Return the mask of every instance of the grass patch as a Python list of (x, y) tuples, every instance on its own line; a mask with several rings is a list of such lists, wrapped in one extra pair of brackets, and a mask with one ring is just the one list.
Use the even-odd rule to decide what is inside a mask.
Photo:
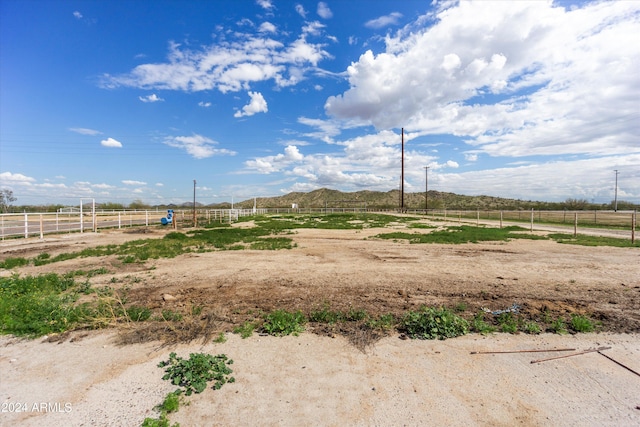
[(578, 234), (575, 238), (572, 234), (555, 233), (553, 234), (549, 234), (549, 237), (559, 243), (564, 244), (570, 244), (586, 246), (603, 246), (624, 247), (622, 248), (633, 247), (640, 248), (640, 240), (632, 244), (630, 239), (626, 238), (618, 238), (595, 236), (590, 236)]
[(4, 260), (5, 261), (0, 261), (0, 268), (7, 269), (12, 269), (12, 268), (24, 266), (29, 264), (29, 260), (25, 258), (21, 257), (9, 257)]
[(72, 277), (63, 277), (53, 273), (44, 275), (20, 277), (16, 275), (0, 278), (0, 333), (11, 335), (33, 337), (54, 333), (60, 333), (73, 328), (86, 318), (87, 310), (85, 306), (78, 306), (74, 305), (79, 296), (77, 290), (77, 285)]
[(375, 236), (376, 238), (398, 240), (407, 240), (411, 243), (427, 243), (450, 244), (477, 243), (483, 241), (507, 241), (511, 239), (546, 239), (545, 237), (530, 234), (516, 233), (527, 230), (517, 226), (511, 226), (500, 229), (499, 228), (476, 227), (463, 225), (465, 226), (446, 227), (446, 229), (433, 231), (429, 233), (408, 233), (404, 232), (384, 233)]

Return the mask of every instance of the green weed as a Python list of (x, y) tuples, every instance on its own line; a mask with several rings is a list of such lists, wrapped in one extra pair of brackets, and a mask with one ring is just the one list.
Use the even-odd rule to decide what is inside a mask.
[(595, 327), (592, 321), (588, 318), (584, 316), (580, 315), (575, 315), (575, 314), (571, 316), (571, 328), (576, 332), (586, 333), (595, 331)]
[(5, 261), (0, 261), (0, 268), (7, 269), (11, 269), (17, 267), (21, 267), (29, 264), (29, 260), (25, 258), (21, 257), (10, 257), (3, 260)]
[(458, 316), (451, 311), (444, 308), (435, 309), (435, 308), (422, 307), (418, 312), (411, 311), (406, 314), (402, 320), (402, 328), (409, 337), (423, 339), (444, 339), (467, 334), (470, 326), (466, 320)]
[(502, 332), (514, 334), (518, 332), (518, 321), (516, 317), (510, 312), (501, 313), (498, 317), (498, 323)]
[(251, 337), (256, 327), (254, 323), (248, 322), (244, 322), (244, 323), (240, 325), (235, 327), (233, 330), (234, 333), (238, 334), (244, 339)]
[(550, 323), (549, 330), (552, 332), (559, 334), (565, 334), (567, 333), (566, 324), (563, 318), (559, 317), (554, 321)]
[(541, 327), (535, 322), (531, 321), (525, 323), (523, 327), (523, 331), (528, 334), (540, 334), (542, 331)]
[(297, 335), (304, 331), (304, 324), (306, 323), (306, 319), (304, 315), (301, 311), (293, 312), (289, 312), (285, 310), (276, 310), (266, 315), (262, 327), (267, 334), (277, 336), (292, 335), (290, 334)]
[(484, 312), (479, 312), (473, 319), (471, 323), (471, 329), (474, 331), (484, 335), (495, 332), (496, 331), (496, 327), (488, 323), (484, 319)]
[(203, 353), (191, 353), (189, 359), (184, 359), (177, 356), (175, 352), (169, 354), (169, 360), (160, 362), (157, 367), (165, 368), (165, 374), (162, 379), (169, 380), (175, 385), (182, 387), (175, 391), (179, 396), (183, 391), (187, 397), (194, 393), (201, 393), (207, 386), (207, 382), (214, 381), (213, 388), (215, 390), (220, 389), (226, 382), (234, 382), (235, 378), (230, 376), (232, 370), (227, 366), (233, 364), (233, 360), (229, 359), (223, 354), (215, 356)]

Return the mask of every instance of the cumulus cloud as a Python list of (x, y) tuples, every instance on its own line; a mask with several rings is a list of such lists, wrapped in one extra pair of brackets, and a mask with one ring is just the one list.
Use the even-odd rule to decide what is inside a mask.
[(333, 14), (326, 2), (319, 2), (317, 8), (317, 13), (321, 18), (325, 19), (329, 19), (333, 17)]
[(75, 11), (74, 10), (73, 15), (76, 19), (82, 19), (83, 17), (83, 16), (79, 11)]
[(211, 106), (213, 104), (210, 102), (206, 102), (200, 101), (198, 104), (198, 106), (205, 108), (207, 108)]
[(258, 31), (262, 33), (276, 33), (277, 31), (277, 27), (273, 24), (269, 22), (264, 22), (259, 26)]
[(16, 173), (12, 173), (8, 171), (0, 173), (0, 182), (3, 185), (20, 184), (24, 185), (32, 183), (36, 181), (34, 178), (26, 176), (22, 174)]
[(164, 143), (168, 146), (181, 149), (185, 151), (194, 158), (201, 159), (219, 155), (234, 155), (237, 153), (231, 150), (215, 148), (218, 143), (212, 139), (196, 134), (189, 136), (173, 136), (165, 138)]
[(148, 90), (174, 90), (192, 92), (211, 90), (217, 90), (223, 93), (250, 90), (252, 85), (261, 82), (272, 81), (280, 88), (295, 85), (304, 79), (305, 74), (311, 70), (315, 70), (319, 62), (332, 56), (324, 49), (324, 44), (310, 42), (309, 37), (319, 34), (319, 30), (322, 26), (318, 23), (306, 23), (299, 36), (293, 40), (285, 35), (276, 36), (276, 27), (266, 22), (260, 27), (263, 32), (256, 34), (234, 32), (212, 45), (190, 48), (170, 41), (168, 57), (165, 62), (139, 64), (128, 73), (117, 75), (104, 74), (99, 82), (103, 88), (132, 87)]
[(403, 15), (398, 12), (393, 12), (388, 15), (382, 16), (378, 18), (370, 20), (365, 23), (365, 27), (375, 29), (379, 29), (388, 26), (393, 25), (397, 25), (399, 20)]
[(386, 38), (386, 51), (376, 54), (368, 50), (346, 70), (350, 88), (340, 95), (329, 97), (324, 105), (326, 113), (338, 120), (360, 120), (379, 129), (403, 127), (424, 134), (451, 134), (461, 137), (478, 152), (498, 156), (577, 154), (602, 155), (638, 151), (637, 130), (632, 124), (639, 121), (637, 101), (640, 97), (640, 80), (636, 77), (640, 64), (640, 50), (630, 42), (640, 31), (640, 2), (599, 2), (568, 9), (546, 2), (479, 2), (448, 3), (436, 14), (420, 18), (416, 22), (433, 22), (419, 29), (414, 25)]
[(101, 141), (101, 145), (105, 147), (116, 148), (120, 148), (123, 146), (122, 143), (110, 137)]
[(147, 103), (152, 103), (162, 101), (164, 101), (165, 100), (159, 97), (155, 94), (152, 94), (144, 97), (142, 96), (139, 97), (140, 101)]
[(124, 185), (139, 186), (143, 186), (147, 184), (146, 182), (134, 180), (123, 180), (121, 181)]
[(102, 134), (102, 132), (96, 130), (85, 128), (69, 128), (70, 131), (80, 134), (85, 135), (95, 136), (96, 135)]
[(233, 116), (238, 118), (246, 116), (251, 116), (257, 113), (264, 113), (268, 112), (268, 108), (267, 103), (261, 93), (249, 91), (248, 93), (251, 99), (249, 103), (243, 107), (241, 111), (237, 111)]

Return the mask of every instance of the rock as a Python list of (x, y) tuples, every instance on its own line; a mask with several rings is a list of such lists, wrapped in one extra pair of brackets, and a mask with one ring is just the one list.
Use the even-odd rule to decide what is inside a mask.
[(177, 298), (174, 296), (170, 294), (164, 294), (163, 293), (162, 298), (165, 302), (170, 301), (175, 301)]

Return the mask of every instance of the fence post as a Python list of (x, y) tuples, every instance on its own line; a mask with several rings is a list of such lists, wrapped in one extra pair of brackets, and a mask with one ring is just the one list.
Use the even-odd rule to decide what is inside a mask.
[(118, 229), (121, 229), (121, 212), (118, 212)]
[(479, 209), (477, 209), (477, 227), (479, 227), (479, 222), (480, 216)]
[(501, 209), (500, 214), (500, 228), (503, 228), (503, 212)]
[(637, 210), (634, 210), (632, 214), (632, 221), (631, 236), (631, 240), (632, 246), (635, 242), (635, 236), (636, 220)]
[(145, 210), (145, 226), (148, 226), (148, 219), (149, 217), (148, 212), (149, 211)]
[(578, 213), (576, 212), (574, 212), (574, 237), (577, 237), (577, 233), (578, 217)]
[(531, 218), (530, 223), (531, 223), (530, 227), (530, 231), (533, 232), (534, 216), (534, 208), (532, 208), (531, 211)]
[(24, 215), (24, 225), (25, 239), (28, 238), (28, 215), (26, 212)]
[(39, 217), (40, 229), (40, 239), (42, 240), (44, 238), (43, 235), (43, 216), (41, 213)]

